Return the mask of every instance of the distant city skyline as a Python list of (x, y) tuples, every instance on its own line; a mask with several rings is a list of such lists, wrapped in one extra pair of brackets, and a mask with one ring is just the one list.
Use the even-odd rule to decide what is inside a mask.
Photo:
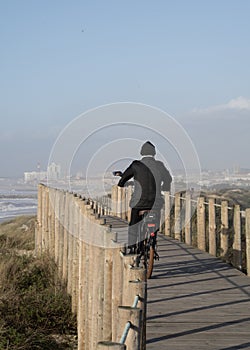
[[(24, 172), (36, 170), (38, 164), (46, 170), (53, 146), (59, 134), (74, 118), (92, 108), (116, 102), (137, 102), (159, 108), (169, 114), (184, 128), (191, 139), (197, 152), (202, 169), (223, 169), (235, 167), (250, 168), (250, 162), (248, 157), (250, 126), (250, 47), (249, 43), (250, 25), (249, 19), (250, 2), (246, 0), (229, 0), (199, 2), (195, 0), (173, 2), (169, 0), (154, 2), (140, 0), (123, 3), (112, 0), (104, 2), (93, 0), (69, 2), (63, 1), (24, 1), (13, 0), (0, 2), (1, 81), (0, 86), (1, 101), (0, 110), (1, 121), (0, 138), (0, 177), (22, 177)], [(141, 134), (132, 137), (142, 140)]]

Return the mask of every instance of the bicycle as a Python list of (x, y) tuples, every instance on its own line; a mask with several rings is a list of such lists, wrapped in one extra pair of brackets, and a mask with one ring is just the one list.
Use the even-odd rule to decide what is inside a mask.
[[(142, 218), (138, 226), (137, 242), (134, 246), (134, 251), (133, 253), (137, 255), (135, 259), (135, 266), (139, 267), (141, 263), (142, 263), (146, 270), (147, 279), (151, 278), (154, 264), (154, 260), (159, 260), (159, 256), (157, 252), (157, 234), (158, 230), (157, 225), (157, 216), (159, 213), (150, 209), (143, 209), (139, 211), (139, 214)], [(114, 171), (113, 174), (115, 176), (122, 176), (122, 171)]]
[(142, 263), (146, 269), (147, 279), (151, 278), (154, 264), (154, 260), (159, 260), (159, 256), (157, 252), (157, 231), (158, 233), (157, 224), (157, 213), (148, 209), (146, 210), (142, 210), (138, 213), (141, 217), (142, 215), (142, 219), (139, 226), (138, 233), (138, 240), (136, 244), (136, 253), (137, 255), (135, 259), (135, 264), (137, 268)]

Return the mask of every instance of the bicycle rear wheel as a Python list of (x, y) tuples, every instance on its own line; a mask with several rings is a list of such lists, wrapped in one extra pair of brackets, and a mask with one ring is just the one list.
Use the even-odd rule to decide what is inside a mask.
[(149, 256), (147, 262), (147, 278), (150, 279), (152, 275), (154, 263), (154, 252), (155, 252), (153, 247), (151, 246), (150, 245)]

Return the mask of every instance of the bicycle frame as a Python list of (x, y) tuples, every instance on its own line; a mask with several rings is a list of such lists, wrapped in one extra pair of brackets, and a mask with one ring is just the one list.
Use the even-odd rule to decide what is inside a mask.
[(141, 260), (143, 257), (143, 263), (147, 271), (147, 278), (150, 278), (152, 274), (154, 260), (157, 259), (159, 260), (159, 256), (156, 251), (157, 237), (157, 230), (158, 232), (157, 223), (157, 215), (154, 211), (146, 210), (141, 213), (143, 217), (139, 226), (138, 239), (137, 248), (137, 252), (136, 265), (139, 266)]

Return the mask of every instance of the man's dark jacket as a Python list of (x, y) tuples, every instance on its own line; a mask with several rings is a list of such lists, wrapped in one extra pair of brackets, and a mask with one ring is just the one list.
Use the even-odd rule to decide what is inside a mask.
[(130, 166), (126, 169), (121, 178), (117, 186), (123, 187), (127, 181), (133, 177), (134, 179), (134, 191), (130, 203), (130, 207), (133, 208), (151, 209), (153, 207), (158, 209), (162, 207), (163, 203), (163, 199), (161, 195), (161, 191), (170, 191), (170, 187), (172, 179), (171, 175), (162, 162), (154, 159), (154, 157), (149, 156), (145, 156), (140, 160), (136, 160), (132, 162)]

